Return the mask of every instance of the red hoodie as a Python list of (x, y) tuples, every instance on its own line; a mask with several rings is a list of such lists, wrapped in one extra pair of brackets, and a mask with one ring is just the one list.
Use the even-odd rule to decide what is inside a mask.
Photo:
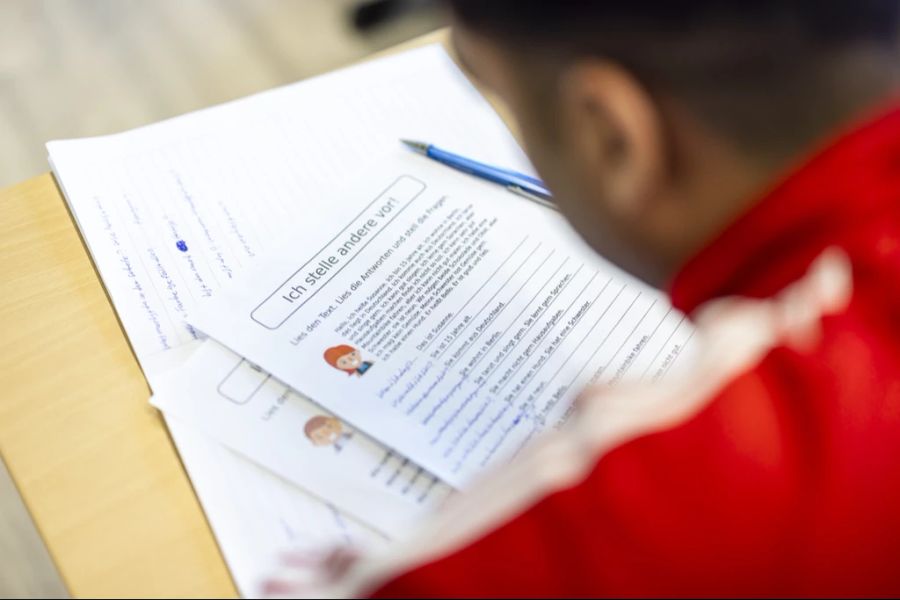
[[(707, 359), (685, 384), (664, 382), (661, 390), (597, 392), (588, 398), (577, 432), (539, 444), (536, 450), (459, 500), (461, 504), (407, 552), (409, 557), (360, 576), (378, 596), (633, 596), (900, 595), (900, 111), (898, 107), (844, 136), (787, 177), (684, 267), (669, 289), (675, 306), (696, 318), (711, 300), (732, 295), (761, 300), (720, 301), (699, 324), (709, 323)], [(830, 247), (841, 248), (851, 267), (837, 255), (806, 276), (814, 259)]]

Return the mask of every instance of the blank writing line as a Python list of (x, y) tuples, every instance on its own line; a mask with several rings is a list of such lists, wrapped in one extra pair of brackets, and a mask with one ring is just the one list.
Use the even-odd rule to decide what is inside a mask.
[[(439, 338), (440, 334), (456, 317), (462, 313), (465, 309), (483, 289), (518, 251), (530, 236), (526, 236), (522, 240), (516, 247), (488, 278), (482, 284), (478, 289), (456, 313), (453, 317), (446, 322), (434, 335), (433, 339), (423, 348), (423, 353)], [(470, 322), (456, 335), (454, 339), (458, 339), (462, 334), (499, 292), (519, 270), (542, 244), (539, 243), (506, 281), (488, 301), (485, 306), (475, 314)]]
[[(574, 383), (581, 375), (585, 368), (592, 362), (596, 355), (602, 348), (621, 323), (630, 310), (642, 294), (642, 291), (638, 293), (604, 338), (578, 372), (573, 378), (567, 387), (571, 387)], [(615, 303), (627, 286), (625, 283), (613, 300), (595, 324), (595, 327)]]
[(683, 350), (687, 347), (688, 343), (690, 342), (694, 335), (695, 331), (692, 331), (687, 339), (682, 346), (680, 351), (664, 369), (663, 372), (658, 375), (657, 379), (664, 377), (668, 371), (681, 355)]
[[(516, 324), (523, 313), (531, 306), (534, 301), (540, 294), (543, 289), (553, 281), (558, 273), (568, 261), (570, 257), (566, 257), (560, 265), (550, 276), (547, 280), (525, 304), (522, 309), (513, 319), (507, 327), (502, 332), (497, 339), (498, 341), (504, 339), (506, 335), (514, 324)], [(475, 368), (488, 354), (486, 351), (469, 369), (469, 373), (473, 372)], [(525, 282), (517, 291), (516, 296), (525, 286)], [(546, 262), (545, 260), (538, 268), (538, 272)], [(548, 255), (547, 259), (551, 258)]]
[(654, 299), (654, 300), (623, 341), (618, 349), (607, 363), (597, 372), (604, 372), (615, 360), (615, 359), (625, 346), (643, 322), (651, 310), (658, 301)]
[[(668, 346), (671, 339), (681, 326), (685, 318), (683, 315), (678, 323), (666, 338), (660, 348), (653, 357), (643, 372), (639, 380), (642, 381), (651, 368), (656, 362), (660, 355)], [(671, 308), (667, 314), (671, 313)]]
[[(616, 296), (604, 310), (592, 326), (557, 369), (552, 376), (548, 379), (547, 384), (551, 383), (569, 362), (582, 345), (588, 338), (612, 306), (621, 293), (624, 287), (616, 294)], [(610, 278), (591, 303), (591, 308), (596, 303), (612, 281), (612, 278)], [(567, 387), (571, 386), (571, 382)]]
[[(552, 250), (514, 293), (493, 319), (495, 323), (505, 311), (508, 306), (517, 298), (519, 294), (544, 266), (551, 257), (555, 254), (556, 250)], [(474, 344), (489, 327), (484, 327), (474, 338), (465, 342), (462, 347), (467, 345), (471, 348)], [(444, 366), (449, 368), (456, 364), (464, 355), (467, 349), (463, 349), (457, 358)], [(514, 272), (487, 304), (482, 309), (487, 308), (493, 299), (509, 282), (515, 274)], [(540, 244), (529, 255), (519, 268), (529, 261), (540, 246)], [(438, 361), (451, 346), (447, 345), (435, 358)], [(472, 322), (476, 320), (481, 311), (478, 312)]]
[[(484, 358), (490, 354), (488, 347), (483, 353), (466, 371), (451, 391), (443, 398), (442, 398), (432, 410), (428, 417), (428, 421), (436, 414), (438, 409), (445, 405), (453, 393), (461, 388), (463, 382), (465, 382)], [(497, 339), (499, 340), (503, 338), (511, 327), (517, 322), (522, 313), (526, 310), (545, 287), (554, 279), (556, 275), (569, 260), (567, 257), (525, 305), (520, 312), (500, 335)], [(520, 287), (516, 292), (513, 297), (517, 296), (535, 274), (540, 271), (543, 266), (557, 250), (553, 249), (548, 255), (534, 273)], [(485, 382), (483, 382), (476, 387), (476, 392), (482, 388)], [(451, 365), (446, 365), (447, 369), (451, 368)]]
[[(598, 275), (600, 271), (595, 271), (595, 273), (588, 282), (576, 296), (566, 309), (560, 318), (561, 323), (569, 311), (575, 304)], [(499, 395), (512, 379), (517, 372), (526, 364), (528, 356), (526, 359), (522, 361), (506, 379), (497, 390), (496, 393)], [(561, 346), (561, 342), (551, 353), (547, 355), (548, 361), (552, 354)], [(536, 375), (546, 363), (546, 361), (532, 376)], [(552, 328), (547, 333), (545, 337), (549, 335)], [(573, 280), (577, 273), (573, 276)], [(589, 305), (588, 310), (591, 309)], [(527, 381), (525, 383), (527, 386)]]

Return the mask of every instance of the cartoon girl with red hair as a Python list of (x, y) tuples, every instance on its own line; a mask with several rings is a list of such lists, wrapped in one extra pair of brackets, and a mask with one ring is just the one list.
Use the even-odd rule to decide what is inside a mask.
[(328, 364), (337, 369), (345, 372), (349, 375), (354, 375), (361, 376), (374, 364), (370, 361), (362, 361), (360, 351), (348, 345), (339, 345), (327, 349), (324, 354), (324, 359)]

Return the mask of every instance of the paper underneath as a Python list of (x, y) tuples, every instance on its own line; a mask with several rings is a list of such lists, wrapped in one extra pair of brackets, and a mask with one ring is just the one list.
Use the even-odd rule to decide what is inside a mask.
[(201, 435), (189, 426), (167, 419), (167, 423), (238, 589), (243, 597), (256, 597), (265, 574), (271, 571), (285, 551), (321, 549), (331, 546), (349, 546), (377, 553), (389, 543), (383, 536), (340, 512), (333, 505), (327, 504)]
[(306, 399), (258, 368), (214, 341), (208, 339), (179, 371), (164, 382), (153, 396), (152, 403), (164, 411), (170, 423), (173, 418), (186, 422), (252, 460), (358, 518), (392, 538), (398, 538), (418, 519), (439, 507), (452, 492), (451, 488), (411, 461), (344, 423), (316, 404)]

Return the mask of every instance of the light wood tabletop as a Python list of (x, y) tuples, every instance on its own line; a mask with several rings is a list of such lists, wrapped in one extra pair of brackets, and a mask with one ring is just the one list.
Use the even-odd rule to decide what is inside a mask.
[[(0, 370), (4, 389), (0, 402), (0, 452), (70, 592), (75, 596), (138, 596), (219, 597), (236, 596), (236, 590), (160, 415), (148, 403), (150, 391), (53, 176), (47, 173), (0, 192), (0, 329), (3, 349)], [(391, 50), (398, 50), (448, 39), (444, 29)]]
[(49, 173), (0, 192), (0, 318), (3, 350), (0, 366), (4, 388), (0, 409), (0, 449), (12, 476), (70, 592), (76, 596), (236, 596), (235, 588), (159, 414), (148, 403), (149, 389), (53, 177)]

